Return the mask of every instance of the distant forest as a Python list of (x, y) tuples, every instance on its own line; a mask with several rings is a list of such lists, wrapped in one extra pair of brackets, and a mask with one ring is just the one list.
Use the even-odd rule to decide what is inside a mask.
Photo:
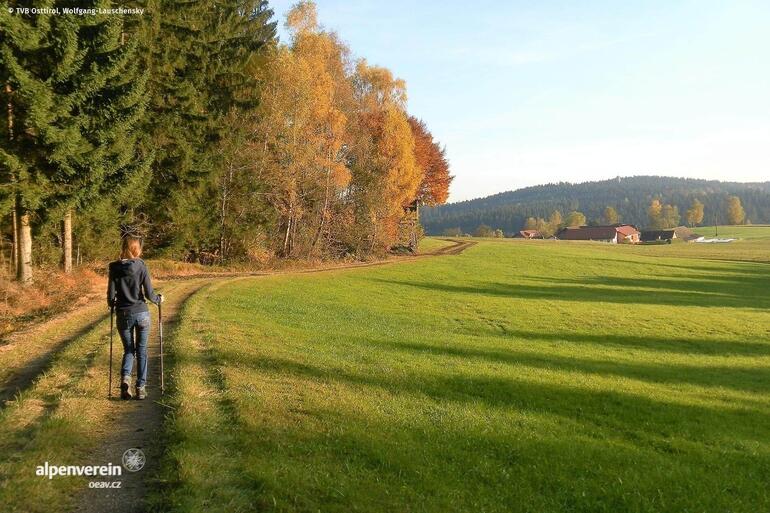
[[(654, 176), (638, 176), (577, 184), (563, 183), (535, 186), (501, 193), (483, 198), (426, 208), (421, 211), (421, 221), (427, 234), (438, 235), (458, 227), (463, 233), (473, 233), (481, 224), (501, 230), (507, 235), (523, 229), (528, 217), (547, 218), (556, 210), (565, 215), (572, 211), (580, 211), (585, 215), (589, 224), (600, 224), (606, 207), (614, 207), (622, 221), (643, 228), (648, 226), (648, 209), (654, 198), (677, 207), (680, 213), (684, 214), (696, 198), (704, 204), (704, 217), (701, 225), (728, 224), (727, 203), (730, 196), (738, 196), (745, 211), (745, 223), (761, 224), (770, 223), (770, 182), (754, 183), (741, 183)], [(681, 224), (686, 224), (683, 215)]]

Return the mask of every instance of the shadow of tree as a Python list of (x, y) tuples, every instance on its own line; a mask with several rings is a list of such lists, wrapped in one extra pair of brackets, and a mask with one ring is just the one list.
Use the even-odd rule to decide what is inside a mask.
[(517, 410), (564, 417), (573, 421), (586, 422), (626, 433), (636, 431), (637, 436), (667, 436), (675, 434), (694, 440), (710, 440), (721, 435), (764, 443), (770, 436), (770, 415), (767, 410), (737, 404), (733, 407), (699, 404), (690, 404), (618, 390), (580, 387), (537, 381), (522, 375), (507, 377), (471, 374), (411, 373), (407, 372), (383, 373), (354, 371), (341, 365), (314, 365), (285, 358), (230, 353), (224, 358), (236, 360), (257, 372), (270, 372), (345, 384), (355, 387), (367, 386), (379, 388), (396, 395), (403, 394), (427, 396), (434, 400), (484, 405), (493, 408), (513, 408)]
[(731, 339), (713, 338), (654, 337), (631, 334), (626, 335), (606, 334), (592, 334), (573, 331), (567, 332), (549, 332), (512, 329), (504, 326), (484, 329), (474, 326), (472, 330), (468, 329), (466, 335), (485, 337), (497, 337), (514, 342), (523, 340), (529, 343), (535, 343), (539, 341), (566, 342), (572, 344), (583, 344), (598, 347), (625, 349), (638, 349), (665, 353), (709, 355), (718, 356), (770, 356), (770, 343), (761, 340), (751, 341), (747, 340), (741, 341)]
[[(223, 393), (238, 398), (239, 415), (254, 415), (254, 419), (231, 428), (240, 448), (231, 453), (245, 475), (255, 474), (255, 469), (277, 469), (284, 481), (296, 483), (288, 494), (308, 497), (306, 504), (349, 504), (344, 500), (360, 489), (393, 491), (396, 486), (410, 491), (409, 505), (438, 511), (463, 510), (508, 511), (524, 499), (528, 511), (564, 511), (564, 504), (584, 504), (574, 511), (684, 511), (705, 500), (714, 511), (749, 511), (768, 502), (768, 496), (756, 485), (768, 461), (766, 452), (744, 449), (741, 444), (764, 444), (770, 435), (767, 412), (750, 408), (691, 405), (616, 391), (547, 384), (521, 376), (507, 378), (434, 372), (387, 372), (351, 366), (350, 362), (312, 354), (312, 348), (280, 357), (266, 356), (225, 344), (213, 346), (218, 366), (235, 362), (236, 379), (226, 381)], [(299, 399), (286, 398), (264, 413), (259, 382), (264, 378), (278, 382)], [(358, 409), (351, 400), (337, 401), (338, 386), (347, 388), (378, 412), (374, 415)], [(258, 480), (252, 484), (237, 482), (233, 486), (254, 486), (254, 493), (278, 493)], [(404, 494), (382, 494), (383, 505), (392, 498), (396, 509), (403, 504)], [(299, 392), (305, 383), (317, 393), (310, 401)], [(653, 500), (665, 483), (666, 508)], [(194, 449), (200, 451), (222, 450), (216, 444), (202, 443)], [(451, 497), (445, 505), (431, 493), (451, 491)], [(387, 404), (381, 407), (370, 396), (386, 392)], [(214, 433), (201, 433), (201, 441), (217, 441)], [(454, 415), (458, 404), (464, 407), (467, 417)], [(375, 341), (386, 349), (413, 351), (414, 347), (393, 348)], [(413, 407), (416, 418), (402, 415)], [(634, 494), (628, 494), (628, 483), (633, 483)], [(405, 396), (413, 396), (414, 402), (404, 403)], [(318, 476), (308, 482), (308, 471)], [(390, 407), (401, 410), (391, 417)], [(201, 354), (201, 364), (211, 361)], [(362, 346), (372, 341), (357, 340)]]
[[(606, 277), (598, 278), (587, 277), (578, 279), (552, 279), (526, 278), (542, 280), (543, 286), (517, 283), (476, 282), (476, 285), (459, 285), (445, 282), (411, 281), (400, 281), (372, 278), (373, 281), (442, 292), (475, 295), (481, 295), (517, 299), (557, 301), (573, 301), (597, 303), (640, 304), (671, 306), (726, 307), (754, 310), (764, 310), (770, 306), (770, 298), (764, 293), (758, 296), (753, 293), (762, 289), (756, 288), (727, 291), (728, 281), (723, 281), (720, 286), (706, 280), (660, 280), (631, 278), (627, 279)], [(648, 290), (666, 288), (665, 294), (660, 290)], [(677, 287), (674, 291), (668, 287)]]
[(669, 363), (633, 363), (549, 354), (517, 351), (514, 347), (507, 351), (421, 343), (399, 342), (369, 339), (367, 343), (397, 351), (419, 353), (468, 359), (482, 359), (490, 362), (525, 366), (551, 370), (570, 371), (607, 376), (614, 376), (633, 379), (658, 384), (683, 385), (695, 385), (709, 388), (720, 387), (727, 391), (770, 393), (770, 367), (711, 366), (701, 365), (684, 365)]
[[(706, 276), (702, 275), (681, 277), (649, 278), (609, 276), (592, 276), (577, 278), (560, 278), (557, 283), (583, 286), (588, 285), (622, 288), (627, 290), (640, 289), (656, 289), (694, 294), (704, 295), (727, 300), (736, 299), (741, 299), (745, 301), (746, 306), (766, 306), (770, 297), (770, 284), (767, 279), (763, 279), (752, 274), (738, 276), (734, 275)], [(549, 278), (535, 277), (527, 277), (527, 281), (538, 281), (551, 284), (555, 281)]]

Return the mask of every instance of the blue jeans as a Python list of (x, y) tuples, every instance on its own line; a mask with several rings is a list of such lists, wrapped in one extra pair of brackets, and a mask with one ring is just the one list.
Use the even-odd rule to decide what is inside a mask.
[(134, 360), (134, 354), (136, 354), (137, 364), (137, 379), (136, 386), (140, 387), (145, 385), (147, 376), (147, 348), (150, 331), (151, 320), (149, 312), (130, 313), (122, 313), (118, 310), (117, 317), (117, 328), (123, 344), (124, 352), (122, 362), (122, 377), (131, 376)]

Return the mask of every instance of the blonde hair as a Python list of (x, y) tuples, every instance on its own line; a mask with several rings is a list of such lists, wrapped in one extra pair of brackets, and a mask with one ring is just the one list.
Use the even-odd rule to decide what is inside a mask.
[(122, 248), (120, 256), (121, 259), (134, 259), (139, 257), (142, 252), (142, 248), (141, 239), (137, 237), (133, 236), (127, 236), (123, 238), (122, 244)]

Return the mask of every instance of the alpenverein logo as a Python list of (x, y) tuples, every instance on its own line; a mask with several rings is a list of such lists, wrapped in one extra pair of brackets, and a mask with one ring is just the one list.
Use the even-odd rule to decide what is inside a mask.
[(36, 471), (36, 475), (52, 479), (56, 477), (83, 476), (96, 477), (108, 477), (119, 476), (123, 473), (121, 467), (110, 463), (106, 465), (51, 465), (47, 461), (42, 465), (37, 466)]
[(122, 464), (125, 469), (130, 472), (136, 472), (140, 470), (144, 467), (146, 460), (145, 456), (142, 450), (138, 448), (130, 448), (123, 453), (122, 460)]

